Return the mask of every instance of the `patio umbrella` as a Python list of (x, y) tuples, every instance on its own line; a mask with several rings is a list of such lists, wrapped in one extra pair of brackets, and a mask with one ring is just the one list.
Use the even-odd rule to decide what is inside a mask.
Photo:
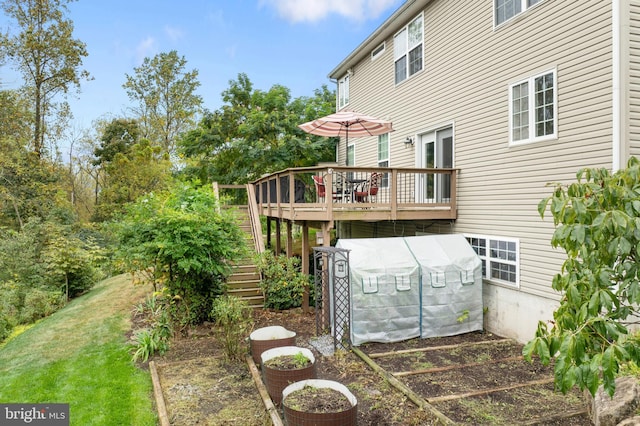
[(392, 124), (390, 121), (379, 119), (374, 117), (351, 111), (341, 111), (297, 126), (308, 133), (316, 135), (332, 137), (338, 137), (345, 136), (346, 141), (345, 156), (345, 164), (348, 165), (348, 159), (347, 155), (348, 147), (348, 136), (355, 137), (374, 136), (393, 131)]

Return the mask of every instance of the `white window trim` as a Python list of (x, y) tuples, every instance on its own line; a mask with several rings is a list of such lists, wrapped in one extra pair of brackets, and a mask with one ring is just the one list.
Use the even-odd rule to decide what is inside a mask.
[[(509, 146), (517, 146), (558, 139), (558, 89), (557, 68), (553, 69), (544, 71), (524, 79), (514, 82), (509, 85), (509, 95), (508, 93), (509, 105), (508, 111), (509, 117)], [(533, 94), (535, 89), (534, 83), (536, 78), (543, 76), (550, 73), (553, 73), (554, 88), (553, 112), (554, 132), (551, 134), (538, 137), (535, 136), (535, 98)], [(529, 104), (529, 137), (525, 139), (514, 141), (513, 134), (513, 87), (526, 82), (528, 82), (529, 90), (528, 94)]]
[[(350, 83), (350, 73), (348, 73), (338, 81), (337, 101), (338, 110), (342, 109), (349, 105), (350, 93), (349, 94), (350, 87), (349, 89)], [(346, 102), (342, 103), (342, 102), (345, 97), (341, 95), (343, 94), (346, 89), (346, 98)]]
[[(377, 159), (377, 167), (383, 167), (387, 168), (391, 167), (390, 157), (391, 151), (390, 153), (391, 143), (391, 137), (390, 133), (385, 133), (387, 136), (387, 158), (380, 160), (379, 155), (380, 151), (378, 149), (377, 154), (378, 158)], [(386, 174), (386, 178), (387, 179), (383, 178), (380, 186), (383, 188), (388, 188), (389, 177)], [(385, 162), (388, 164), (385, 166), (381, 166), (380, 163)], [(378, 144), (382, 135), (378, 135)], [(379, 148), (379, 145), (376, 147)]]
[(498, 24), (497, 21), (497, 15), (496, 11), (497, 9), (496, 4), (496, 0), (493, 0), (493, 17), (494, 31), (514, 20), (516, 18), (522, 15), (528, 11), (534, 8), (540, 4), (544, 3), (544, 0), (541, 0), (537, 3), (531, 6), (527, 7), (527, 0), (521, 0), (521, 12), (516, 14), (510, 18)]
[(378, 58), (382, 56), (385, 53), (386, 49), (386, 42), (383, 41), (382, 43), (372, 50), (371, 55), (371, 61), (373, 61)]
[(409, 76), (409, 57), (410, 47), (407, 41), (407, 51), (405, 52), (407, 63), (407, 77), (399, 82), (395, 82), (395, 66), (397, 59), (394, 52), (393, 65), (393, 69), (394, 81), (396, 86), (402, 84), (410, 79), (414, 76), (420, 74), (424, 70), (425, 66), (425, 62), (424, 58), (425, 52), (424, 40), (425, 36), (425, 24), (423, 11), (413, 18), (402, 28), (394, 34), (393, 39), (395, 39), (402, 31), (406, 30), (406, 36), (408, 40), (409, 25), (417, 19), (420, 18), (422, 19), (422, 39), (420, 44), (422, 45), (422, 66), (420, 70)]
[[(473, 234), (462, 234), (467, 238), (483, 239), (486, 243), (487, 256), (482, 256), (478, 255), (484, 264), (484, 269), (488, 276), (483, 275), (483, 280), (491, 283), (498, 284), (511, 288), (520, 288), (520, 269), (521, 265), (520, 242), (518, 238), (492, 236)], [(516, 277), (514, 282), (507, 281), (493, 278), (490, 277), (490, 262), (492, 258), (490, 256), (490, 240), (497, 241), (511, 242), (515, 243), (515, 250), (516, 258), (515, 262), (502, 259), (496, 259), (496, 261), (500, 263), (514, 265), (515, 267), (515, 273)]]

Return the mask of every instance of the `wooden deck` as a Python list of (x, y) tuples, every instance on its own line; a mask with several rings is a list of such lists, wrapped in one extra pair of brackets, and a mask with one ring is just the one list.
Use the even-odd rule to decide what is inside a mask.
[[(269, 175), (251, 183), (255, 190), (255, 196), (259, 214), (271, 218), (282, 219), (295, 222), (323, 223), (328, 222), (332, 226), (335, 221), (379, 221), (457, 219), (456, 198), (456, 185), (457, 169), (378, 168), (344, 167), (325, 167), (293, 168)], [(379, 187), (375, 195), (362, 196), (368, 182), (374, 173), (379, 173)], [(325, 184), (324, 190), (315, 185), (313, 175)]]

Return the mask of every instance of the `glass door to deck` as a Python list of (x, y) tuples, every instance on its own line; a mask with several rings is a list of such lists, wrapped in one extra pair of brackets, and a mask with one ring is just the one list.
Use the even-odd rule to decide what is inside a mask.
[[(420, 168), (453, 168), (453, 132), (451, 127), (420, 135), (421, 159)], [(418, 193), (421, 198), (418, 202), (438, 203), (450, 201), (450, 185), (451, 187), (450, 175), (446, 175), (433, 173), (422, 173), (418, 180)]]

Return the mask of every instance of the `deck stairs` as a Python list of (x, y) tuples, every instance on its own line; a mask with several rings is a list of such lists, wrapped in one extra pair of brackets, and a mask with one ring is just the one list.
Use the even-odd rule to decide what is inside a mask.
[(240, 221), (240, 227), (245, 233), (250, 250), (248, 254), (233, 264), (233, 273), (227, 278), (227, 294), (237, 297), (245, 301), (253, 308), (264, 308), (264, 297), (259, 285), (260, 283), (260, 275), (254, 261), (254, 257), (256, 253), (253, 238), (251, 220), (247, 206), (234, 206)]

